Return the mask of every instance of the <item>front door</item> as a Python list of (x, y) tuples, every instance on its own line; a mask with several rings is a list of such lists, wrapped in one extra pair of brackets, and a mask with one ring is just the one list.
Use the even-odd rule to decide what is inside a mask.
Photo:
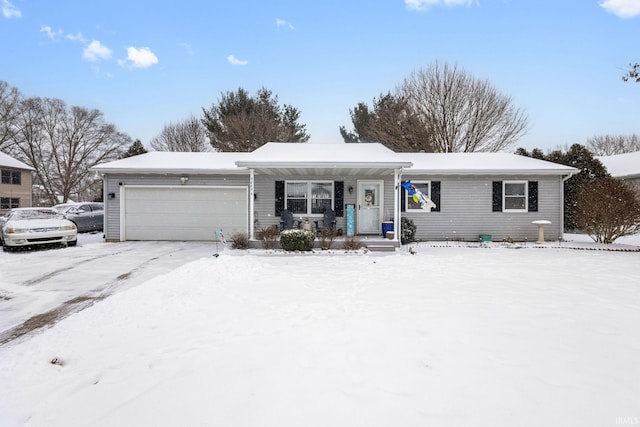
[(357, 226), (359, 234), (381, 234), (381, 227), (383, 203), (383, 181), (358, 181), (358, 217)]

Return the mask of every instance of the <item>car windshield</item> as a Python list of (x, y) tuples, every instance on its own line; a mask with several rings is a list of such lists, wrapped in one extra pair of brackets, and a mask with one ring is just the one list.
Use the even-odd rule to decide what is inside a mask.
[(61, 213), (65, 213), (75, 206), (71, 204), (67, 204), (69, 205), (64, 205), (54, 206), (54, 209)]
[(10, 220), (19, 220), (42, 219), (47, 219), (56, 218), (60, 216), (59, 212), (51, 209), (42, 210), (40, 209), (35, 209), (31, 210), (26, 210), (14, 211), (11, 215)]

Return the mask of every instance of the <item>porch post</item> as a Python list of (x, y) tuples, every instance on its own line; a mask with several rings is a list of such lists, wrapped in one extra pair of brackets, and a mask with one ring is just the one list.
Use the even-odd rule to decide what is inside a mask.
[(399, 229), (400, 221), (400, 200), (399, 196), (400, 192), (400, 188), (401, 170), (397, 168), (394, 172), (394, 234), (394, 240), (400, 242), (400, 234), (401, 230)]
[(254, 240), (254, 221), (255, 223), (254, 210), (254, 169), (249, 169), (250, 176), (249, 185), (249, 236), (250, 240)]

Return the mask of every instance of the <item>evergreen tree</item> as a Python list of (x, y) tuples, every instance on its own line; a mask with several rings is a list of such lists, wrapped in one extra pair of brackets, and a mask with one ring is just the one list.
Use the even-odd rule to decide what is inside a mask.
[[(578, 227), (576, 221), (576, 202), (579, 191), (588, 184), (610, 176), (605, 167), (587, 148), (579, 144), (573, 144), (565, 153), (559, 150), (555, 150), (541, 157), (542, 151), (538, 149), (534, 149), (531, 153), (520, 147), (515, 153), (577, 168), (581, 171), (566, 181), (564, 185), (564, 222), (565, 230), (574, 230)], [(594, 202), (599, 195), (594, 194)]]
[(144, 154), (148, 152), (144, 147), (140, 140), (136, 139), (126, 152), (123, 154), (121, 158), (125, 158), (132, 157), (137, 155)]
[(229, 152), (245, 152), (252, 151), (268, 142), (307, 142), (310, 137), (306, 132), (306, 125), (299, 123), (300, 111), (296, 108), (287, 104), (280, 106), (278, 102), (278, 97), (273, 95), (271, 91), (262, 87), (257, 93), (255, 97), (251, 97), (246, 90), (239, 88), (237, 92), (227, 92), (208, 110), (203, 108), (204, 117), (201, 121), (207, 130), (210, 143), (216, 151)]

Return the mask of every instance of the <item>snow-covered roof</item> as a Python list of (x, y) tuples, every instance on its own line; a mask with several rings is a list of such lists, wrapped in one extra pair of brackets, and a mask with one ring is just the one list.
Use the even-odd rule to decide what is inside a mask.
[(412, 166), (410, 161), (399, 158), (396, 153), (379, 143), (348, 144), (344, 143), (330, 144), (288, 143), (272, 143), (266, 144), (252, 152), (250, 157), (236, 162), (238, 166), (253, 169), (259, 174), (284, 175), (290, 176), (301, 175), (313, 175), (320, 176), (337, 172), (343, 175), (354, 175), (363, 173), (381, 175), (391, 174), (395, 170)]
[(297, 143), (275, 143), (271, 142), (264, 145), (252, 152), (249, 158), (237, 161), (238, 166), (257, 168), (266, 167), (305, 167), (309, 168), (328, 167), (375, 167), (398, 168), (411, 166), (411, 162), (401, 158), (393, 151), (379, 143), (355, 143), (319, 144)]
[(595, 158), (599, 159), (604, 164), (608, 171), (613, 177), (620, 178), (635, 178), (640, 177), (640, 151), (609, 156), (599, 156)]
[(297, 174), (321, 174), (340, 169), (341, 173), (352, 174), (362, 173), (363, 168), (369, 173), (389, 173), (393, 170), (402, 168), (406, 173), (429, 174), (544, 174), (563, 175), (579, 172), (575, 168), (537, 159), (506, 153), (397, 153), (378, 143), (327, 144), (309, 143), (272, 143), (264, 145), (250, 153), (224, 152), (151, 152), (95, 166), (92, 170), (102, 173), (198, 173), (205, 174), (228, 173), (249, 173), (249, 169), (254, 169), (260, 173)]
[(562, 175), (580, 172), (575, 168), (551, 162), (519, 155), (501, 152), (497, 153), (479, 152), (471, 153), (397, 153), (403, 158), (413, 163), (412, 167), (404, 173), (433, 174), (515, 174)]
[(246, 169), (237, 167), (235, 162), (246, 157), (252, 153), (188, 152), (166, 152), (155, 151), (95, 166), (90, 170), (102, 173), (127, 173), (131, 172), (148, 173), (163, 173), (167, 172), (211, 174), (220, 173), (249, 173)]
[(8, 167), (10, 168), (28, 170), (32, 171), (36, 169), (4, 153), (0, 152), (0, 166)]

